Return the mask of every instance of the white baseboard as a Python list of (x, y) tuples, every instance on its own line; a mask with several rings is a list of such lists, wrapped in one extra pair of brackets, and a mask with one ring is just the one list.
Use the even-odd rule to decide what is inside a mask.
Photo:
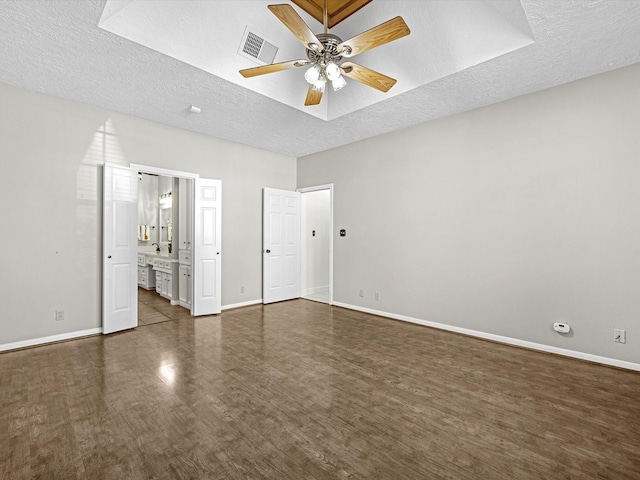
[(257, 300), (252, 300), (244, 302), (233, 304), (223, 305), (221, 308), (222, 311), (237, 308), (254, 305), (263, 303), (263, 299), (255, 299)]
[(324, 293), (328, 294), (329, 292), (329, 285), (324, 285), (324, 286), (308, 288), (303, 290), (302, 296), (312, 295), (315, 294), (320, 293)]
[(94, 328), (94, 329), (72, 332), (50, 336), (32, 339), (0, 345), (0, 352), (9, 350), (13, 350), (28, 347), (61, 341), (94, 335), (102, 333), (102, 328)]
[(337, 302), (333, 302), (334, 306), (345, 308), (384, 317), (453, 332), (497, 342), (560, 355), (602, 364), (636, 371), (640, 371), (640, 364), (571, 350), (551, 346), (483, 332), (449, 325), (381, 311), (375, 310), (353, 305)]

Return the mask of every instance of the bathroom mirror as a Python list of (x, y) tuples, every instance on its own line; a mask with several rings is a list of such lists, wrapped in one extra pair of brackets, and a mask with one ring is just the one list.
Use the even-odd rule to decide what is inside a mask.
[(160, 220), (161, 230), (160, 241), (166, 243), (172, 242), (172, 208), (160, 208)]
[(160, 242), (168, 243), (172, 241), (172, 192), (162, 193), (159, 197), (160, 221), (160, 226), (161, 230), (160, 237)]

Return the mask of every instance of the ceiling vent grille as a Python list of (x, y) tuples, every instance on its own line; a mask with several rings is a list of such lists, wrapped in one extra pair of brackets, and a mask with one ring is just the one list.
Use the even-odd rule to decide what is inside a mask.
[(272, 43), (265, 39), (263, 35), (250, 30), (250, 28), (246, 27), (238, 52), (238, 54), (242, 56), (264, 65), (273, 63), (278, 50), (278, 48)]

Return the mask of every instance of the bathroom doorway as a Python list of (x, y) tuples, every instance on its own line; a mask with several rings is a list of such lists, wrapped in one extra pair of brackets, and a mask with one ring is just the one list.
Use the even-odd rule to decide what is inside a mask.
[(190, 217), (193, 215), (191, 205), (181, 205), (188, 197), (182, 189), (192, 190), (193, 179), (186, 179), (139, 170), (138, 175), (138, 301), (138, 322), (140, 326), (164, 322), (191, 316), (191, 300), (188, 294), (190, 279), (190, 264), (184, 265), (184, 255), (177, 256), (182, 242), (186, 246), (186, 237)]
[[(164, 297), (169, 313), (178, 312), (194, 316), (216, 314), (221, 312), (221, 180), (203, 178), (195, 174), (132, 164), (127, 167), (105, 163), (103, 203), (103, 236), (102, 329), (104, 334), (132, 328), (147, 322), (139, 322), (139, 285), (144, 285), (147, 292)], [(139, 216), (138, 195), (142, 178), (153, 177), (165, 187), (150, 194), (151, 202), (158, 207), (156, 211)]]

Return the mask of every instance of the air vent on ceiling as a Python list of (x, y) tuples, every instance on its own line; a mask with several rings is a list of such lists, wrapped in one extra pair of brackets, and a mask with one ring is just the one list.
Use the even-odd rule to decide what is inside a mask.
[(253, 29), (247, 26), (244, 33), (238, 52), (238, 54), (264, 65), (273, 63), (278, 49), (273, 43), (266, 40), (264, 36)]

